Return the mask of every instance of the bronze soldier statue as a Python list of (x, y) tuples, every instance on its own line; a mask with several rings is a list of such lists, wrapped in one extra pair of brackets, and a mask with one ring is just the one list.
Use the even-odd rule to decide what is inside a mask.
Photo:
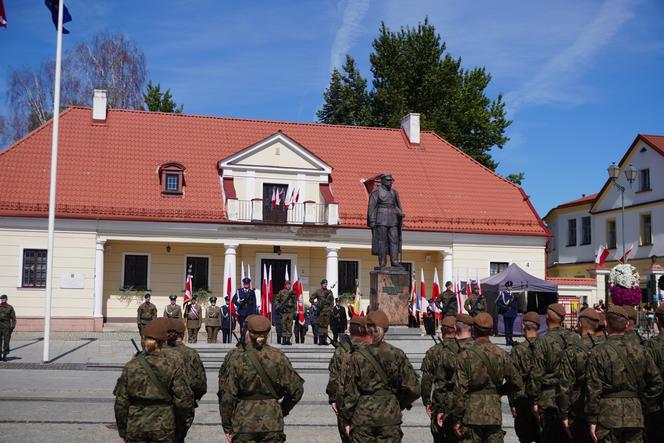
[(387, 255), (389, 254), (392, 267), (402, 267), (399, 263), (398, 257), (401, 247), (401, 228), (404, 215), (400, 202), (399, 195), (396, 190), (392, 188), (393, 179), (390, 174), (383, 174), (381, 177), (381, 185), (375, 188), (371, 193), (369, 197), (367, 220), (368, 225), (372, 230), (372, 254), (379, 256), (379, 268), (386, 268)]

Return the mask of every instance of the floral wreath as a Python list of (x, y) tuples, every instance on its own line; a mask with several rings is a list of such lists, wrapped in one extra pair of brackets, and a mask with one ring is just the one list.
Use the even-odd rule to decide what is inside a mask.
[(612, 300), (614, 304), (624, 306), (637, 306), (641, 301), (641, 290), (639, 286), (640, 278), (637, 268), (630, 264), (618, 264), (611, 269), (609, 276), (609, 288)]

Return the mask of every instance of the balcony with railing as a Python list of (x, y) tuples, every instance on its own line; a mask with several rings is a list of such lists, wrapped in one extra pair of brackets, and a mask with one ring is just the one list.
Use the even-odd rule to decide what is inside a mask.
[(271, 201), (264, 204), (263, 199), (258, 198), (251, 200), (226, 199), (226, 211), (228, 220), (233, 221), (259, 223), (282, 224), (323, 225), (339, 225), (338, 207), (336, 203), (327, 204), (310, 201), (288, 205), (273, 205)]

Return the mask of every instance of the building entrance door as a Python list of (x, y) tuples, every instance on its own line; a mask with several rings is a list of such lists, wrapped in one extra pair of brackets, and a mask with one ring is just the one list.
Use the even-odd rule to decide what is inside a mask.
[(261, 282), (268, 277), (263, 275), (264, 268), (269, 273), (270, 265), (272, 268), (272, 284), (274, 295), (283, 288), (286, 269), (290, 278), (292, 277), (291, 266), (291, 259), (261, 259)]

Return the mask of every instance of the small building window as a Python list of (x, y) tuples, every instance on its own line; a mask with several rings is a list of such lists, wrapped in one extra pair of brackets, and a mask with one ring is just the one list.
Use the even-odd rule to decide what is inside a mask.
[(43, 288), (46, 286), (47, 250), (45, 249), (23, 249), (22, 276), (21, 287), (27, 287)]
[(608, 249), (615, 249), (617, 244), (616, 225), (616, 220), (612, 219), (611, 220), (607, 220), (606, 225), (606, 241)]
[(641, 236), (641, 245), (652, 245), (652, 216), (649, 212), (648, 214), (641, 214), (640, 218)]
[(589, 216), (585, 216), (587, 217), (582, 217), (582, 236), (581, 243), (582, 245), (586, 245), (591, 244), (592, 240), (591, 229), (591, 217)]
[(338, 293), (341, 294), (354, 294), (358, 283), (359, 271), (359, 265), (358, 261), (340, 260), (338, 264), (338, 286), (339, 284)]
[(576, 246), (577, 244), (577, 230), (576, 219), (569, 219), (568, 222), (567, 246)]
[(159, 169), (159, 177), (162, 194), (169, 194), (182, 195), (185, 184), (184, 173), (185, 169), (184, 166), (178, 163), (169, 163), (162, 165)]
[(639, 171), (639, 192), (651, 191), (649, 169), (643, 169)]
[(192, 276), (192, 290), (195, 291), (202, 290), (209, 291), (209, 258), (200, 256), (186, 256), (186, 272), (190, 272)]
[(500, 273), (504, 271), (508, 268), (509, 264), (510, 263), (504, 262), (490, 262), (490, 276), (492, 276)]
[(124, 259), (123, 289), (124, 288), (135, 290), (148, 290), (148, 261), (149, 256), (146, 254), (125, 254)]

